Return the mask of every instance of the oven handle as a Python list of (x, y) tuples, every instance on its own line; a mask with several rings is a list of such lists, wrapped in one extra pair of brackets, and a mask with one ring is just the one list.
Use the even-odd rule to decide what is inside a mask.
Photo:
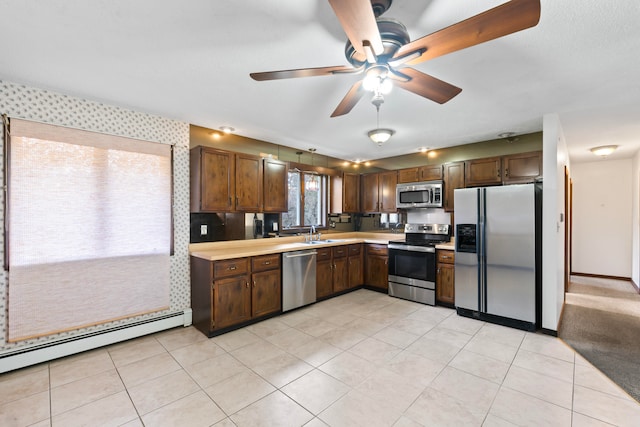
[(418, 252), (431, 253), (435, 253), (435, 248), (433, 247), (424, 246), (402, 245), (395, 244), (389, 243), (388, 248), (391, 249), (402, 250), (407, 251)]

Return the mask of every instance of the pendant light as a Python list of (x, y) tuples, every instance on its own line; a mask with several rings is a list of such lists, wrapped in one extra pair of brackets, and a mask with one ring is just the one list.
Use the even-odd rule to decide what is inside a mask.
[(395, 132), (394, 130), (387, 128), (380, 128), (379, 121), (379, 113), (380, 105), (384, 102), (384, 98), (380, 92), (376, 92), (372, 100), (372, 104), (374, 104), (376, 108), (377, 123), (377, 127), (367, 133), (369, 138), (375, 143), (379, 146), (388, 141)]

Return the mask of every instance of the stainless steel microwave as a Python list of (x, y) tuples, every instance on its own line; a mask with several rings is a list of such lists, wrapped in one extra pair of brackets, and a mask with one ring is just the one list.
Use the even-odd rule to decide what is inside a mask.
[(442, 191), (443, 185), (442, 181), (429, 181), (427, 182), (419, 182), (398, 184), (396, 190), (396, 206), (401, 209), (422, 208), (438, 208), (443, 206), (443, 195)]

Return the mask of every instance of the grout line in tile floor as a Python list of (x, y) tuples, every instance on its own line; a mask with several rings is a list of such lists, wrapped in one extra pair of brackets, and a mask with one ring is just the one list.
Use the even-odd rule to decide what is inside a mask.
[[(272, 425), (344, 426), (535, 425), (640, 425), (640, 405), (576, 354), (558, 338), (516, 330), (457, 316), (454, 310), (408, 302), (367, 290), (358, 290), (210, 339), (191, 327), (174, 329), (47, 363), (45, 373), (29, 368), (0, 376), (0, 426), (64, 426), (109, 424), (127, 426), (249, 426)], [(48, 392), (48, 420), (26, 409), (20, 402), (27, 404), (43, 391)], [(46, 375), (46, 391), (33, 385), (37, 378)], [(58, 414), (56, 408), (69, 408)]]

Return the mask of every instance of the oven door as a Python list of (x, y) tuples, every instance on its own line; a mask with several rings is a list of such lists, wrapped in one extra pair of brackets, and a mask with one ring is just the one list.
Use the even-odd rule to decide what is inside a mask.
[(389, 280), (401, 283), (406, 282), (408, 278), (412, 285), (417, 286), (433, 288), (435, 283), (436, 267), (435, 248), (422, 246), (411, 246), (397, 245), (389, 244)]

